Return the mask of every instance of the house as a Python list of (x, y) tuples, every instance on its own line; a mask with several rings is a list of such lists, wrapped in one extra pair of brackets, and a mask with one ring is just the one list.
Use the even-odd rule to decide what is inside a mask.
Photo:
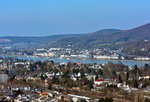
[(102, 78), (100, 79), (98, 79), (94, 81), (94, 84), (99, 85), (103, 83), (108, 82), (106, 81)]
[(41, 92), (40, 95), (46, 97), (50, 96), (49, 95), (48, 92)]
[(72, 97), (72, 99), (74, 102), (78, 102), (78, 100), (83, 99), (87, 100), (86, 101), (90, 100), (90, 98), (85, 96), (81, 96), (72, 94), (68, 94), (68, 96)]
[(150, 75), (148, 75), (143, 78), (145, 79), (150, 79)]
[(78, 61), (77, 65), (80, 66), (83, 64), (79, 62)]
[(53, 94), (49, 92), (42, 92), (41, 91), (40, 96), (45, 97), (53, 97)]
[(29, 76), (25, 79), (28, 80), (34, 80), (34, 78), (35, 77)]

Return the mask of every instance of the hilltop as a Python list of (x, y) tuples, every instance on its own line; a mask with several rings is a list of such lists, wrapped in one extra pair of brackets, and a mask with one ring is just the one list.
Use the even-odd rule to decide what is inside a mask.
[(117, 46), (121, 44), (121, 45), (129, 42), (141, 40), (146, 39), (150, 39), (150, 23), (147, 24), (136, 28), (135, 28), (127, 30), (110, 29), (106, 29), (97, 31), (92, 33), (86, 34), (82, 36), (69, 38), (65, 38), (57, 41), (54, 43), (52, 44), (55, 46), (60, 46), (67, 47), (69, 45), (73, 46), (71, 47), (84, 48), (96, 48), (105, 47), (113, 45), (115, 45)]
[(142, 26), (127, 30), (111, 29), (107, 29), (99, 30), (95, 32), (84, 34), (72, 34), (56, 35), (41, 37), (0, 37), (0, 46), (8, 46), (23, 47), (23, 48), (27, 46), (32, 48), (33, 47), (54, 47), (64, 47), (81, 48), (85, 48), (89, 49), (92, 48), (113, 47), (120, 47), (125, 45), (126, 44), (133, 42), (148, 39), (146, 40), (150, 40), (150, 23), (143, 25)]

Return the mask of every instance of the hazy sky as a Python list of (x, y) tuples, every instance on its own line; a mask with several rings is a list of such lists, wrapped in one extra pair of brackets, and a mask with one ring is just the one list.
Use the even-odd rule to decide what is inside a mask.
[(0, 36), (44, 36), (58, 34), (67, 34), (82, 33), (93, 32), (97, 30), (109, 28), (127, 29), (136, 27), (143, 24), (150, 23), (150, 0), (0, 0)]

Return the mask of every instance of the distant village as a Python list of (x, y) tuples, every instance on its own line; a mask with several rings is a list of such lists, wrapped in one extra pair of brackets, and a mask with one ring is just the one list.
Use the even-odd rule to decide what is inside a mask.
[(98, 59), (115, 60), (127, 60), (144, 61), (150, 61), (150, 57), (144, 56), (131, 55), (127, 55), (123, 53), (122, 49), (115, 50), (103, 48), (104, 49), (90, 49), (92, 50), (82, 49), (83, 50), (79, 49), (65, 48), (55, 48), (43, 49), (45, 48), (37, 49), (20, 49), (22, 50), (18, 49), (19, 50), (15, 49), (14, 49), (10, 47), (2, 47), (4, 48), (0, 48), (0, 51), (1, 55), (16, 55), (33, 56), (43, 57), (58, 58), (75, 59), (95, 59), (100, 60)]
[[(84, 64), (80, 62), (76, 63), (68, 62), (56, 63), (52, 61), (47, 60), (42, 62), (42, 61), (25, 60), (19, 59), (15, 57), (1, 57), (0, 60), (0, 101), (3, 102), (135, 102), (150, 102), (150, 65), (146, 64), (140, 68), (136, 65), (132, 67), (129, 67), (121, 63), (119, 64), (115, 64), (111, 62), (107, 64)], [(84, 51), (82, 54), (88, 55), (88, 51)], [(33, 53), (38, 54), (39, 52)], [(52, 49), (55, 50), (57, 49)], [(42, 51), (44, 50), (39, 50)]]

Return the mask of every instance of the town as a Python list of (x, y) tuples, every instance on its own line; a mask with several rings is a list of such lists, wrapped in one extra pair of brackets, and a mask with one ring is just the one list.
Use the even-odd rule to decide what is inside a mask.
[(63, 102), (134, 102), (132, 101), (141, 102), (150, 102), (150, 67), (148, 63), (143, 66), (139, 67), (136, 65), (132, 67), (129, 67), (121, 63), (119, 64), (115, 64), (111, 62), (107, 64), (84, 64), (80, 62), (76, 63), (69, 62), (67, 63), (56, 63), (52, 61), (47, 60), (42, 62), (42, 61), (25, 60), (19, 59), (15, 57), (1, 57), (0, 60), (0, 101), (5, 102)]
[(129, 55), (123, 53), (122, 49), (115, 50), (107, 48), (95, 49), (74, 49), (67, 47), (69, 48), (49, 48), (45, 49), (47, 48), (33, 49), (17, 49), (9, 47), (1, 47), (0, 50), (0, 54), (3, 55), (10, 55), (8, 56), (12, 55), (15, 56), (13, 55), (20, 56), (18, 55), (29, 56), (46, 57), (54, 58), (71, 59), (95, 59), (100, 60), (98, 59), (115, 60), (126, 60), (143, 61), (150, 61), (150, 57), (148, 56)]

